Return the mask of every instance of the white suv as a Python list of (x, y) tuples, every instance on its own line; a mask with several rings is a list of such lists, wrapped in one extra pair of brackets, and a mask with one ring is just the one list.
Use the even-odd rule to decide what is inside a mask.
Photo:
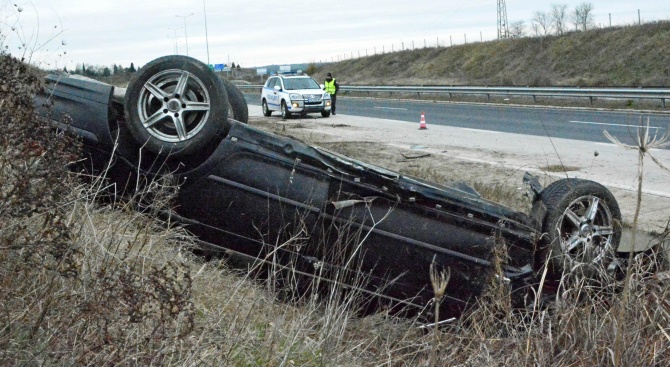
[(290, 118), (292, 114), (303, 114), (320, 112), (323, 117), (329, 117), (331, 112), (331, 98), (329, 93), (325, 92), (315, 80), (307, 75), (299, 73), (294, 74), (288, 74), (274, 75), (269, 78), (262, 89), (261, 98), (262, 109), (265, 116), (270, 116), (273, 111), (280, 111), (283, 118)]

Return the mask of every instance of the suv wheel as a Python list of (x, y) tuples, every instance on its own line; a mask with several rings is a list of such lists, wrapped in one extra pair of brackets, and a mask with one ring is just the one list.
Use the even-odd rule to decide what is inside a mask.
[(281, 104), (281, 115), (283, 119), (289, 119), (291, 118), (291, 114), (288, 110), (285, 101), (282, 101)]
[(271, 116), (272, 112), (269, 108), (267, 104), (267, 101), (264, 99), (262, 102), (262, 109), (264, 116), (268, 117)]

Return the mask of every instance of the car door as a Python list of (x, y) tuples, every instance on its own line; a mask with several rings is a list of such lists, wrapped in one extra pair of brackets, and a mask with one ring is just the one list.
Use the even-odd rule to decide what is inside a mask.
[(178, 207), (182, 216), (192, 219), (190, 229), (206, 242), (251, 256), (265, 258), (279, 256), (283, 258), (301, 254), (301, 247), (308, 242), (327, 198), (330, 185), (329, 178), (323, 171), (306, 164), (298, 157), (300, 152), (310, 150), (305, 144), (286, 138), (276, 136), (238, 124), (232, 128), (227, 139), (222, 142), (208, 162), (189, 175), (192, 182), (180, 191)]
[(279, 110), (280, 103), (278, 98), (278, 94), (274, 87), (278, 84), (279, 78), (277, 77), (271, 77), (266, 84), (264, 90), (264, 94), (266, 98), (269, 109), (274, 111)]

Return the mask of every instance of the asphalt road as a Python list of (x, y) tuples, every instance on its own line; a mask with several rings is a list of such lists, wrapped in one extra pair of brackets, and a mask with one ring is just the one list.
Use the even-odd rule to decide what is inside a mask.
[[(625, 143), (632, 144), (641, 123), (646, 124), (648, 119), (652, 134), (656, 132), (661, 135), (670, 128), (670, 113), (626, 112), (590, 109), (539, 107), (535, 106), (526, 107), (499, 105), (463, 103), (445, 103), (341, 97), (338, 101), (337, 111), (342, 114), (365, 117), (370, 117), (409, 122), (419, 124), (421, 112), (425, 113), (427, 125), (438, 125), (530, 135), (598, 142), (608, 142), (603, 133), (604, 129)], [(246, 94), (249, 104), (260, 105), (259, 97)]]

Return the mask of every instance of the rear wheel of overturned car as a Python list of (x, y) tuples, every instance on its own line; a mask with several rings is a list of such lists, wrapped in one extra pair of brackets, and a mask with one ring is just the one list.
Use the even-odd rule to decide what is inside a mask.
[(271, 116), (272, 112), (268, 107), (267, 102), (265, 99), (262, 102), (262, 109), (264, 116), (268, 117)]
[(160, 155), (185, 156), (197, 152), (210, 144), (215, 140), (223, 137), (229, 128), (227, 117), (229, 104), (225, 86), (221, 79), (205, 64), (188, 56), (172, 55), (153, 60), (139, 70), (130, 82), (126, 92), (125, 112), (128, 129), (139, 144), (144, 145), (152, 152)]
[(282, 101), (281, 104), (281, 117), (284, 119), (290, 119), (291, 117), (291, 113), (289, 112), (285, 101)]
[(242, 92), (232, 83), (226, 79), (222, 79), (226, 92), (228, 99), (229, 106), (228, 113), (228, 117), (244, 123), (248, 123), (248, 107), (246, 101)]
[(542, 224), (543, 237), (543, 254), (551, 270), (557, 274), (570, 274), (591, 278), (603, 276), (609, 277), (618, 271), (617, 251), (621, 238), (621, 213), (615, 198), (607, 188), (595, 182), (581, 179), (561, 179), (551, 184), (540, 193), (540, 199), (546, 205), (547, 213)]

